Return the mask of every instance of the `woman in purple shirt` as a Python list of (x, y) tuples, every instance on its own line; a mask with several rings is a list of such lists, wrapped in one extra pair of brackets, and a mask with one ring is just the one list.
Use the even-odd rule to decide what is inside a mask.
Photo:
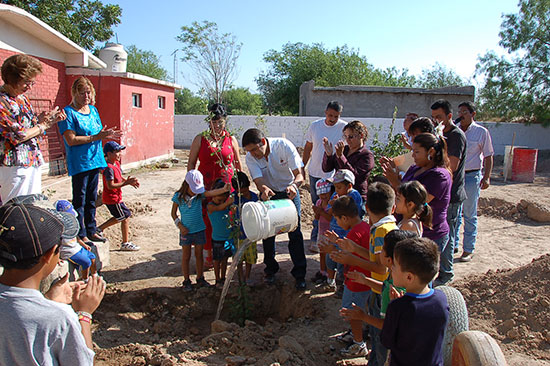
[(354, 173), (355, 179), (354, 189), (358, 191), (365, 202), (368, 188), (368, 179), (371, 171), (374, 167), (374, 155), (365, 145), (368, 135), (368, 129), (359, 121), (352, 121), (343, 128), (343, 137), (347, 143), (347, 146), (342, 139), (334, 146), (325, 138), (323, 140), (325, 151), (323, 158), (322, 166), (323, 172), (329, 172), (333, 170), (347, 169)]
[[(440, 251), (442, 253), (448, 240), (449, 231), (449, 227), (447, 223), (447, 210), (450, 200), (450, 194), (452, 183), (452, 177), (449, 168), (449, 162), (445, 140), (430, 133), (421, 133), (414, 138), (413, 145), (413, 157), (415, 164), (410, 167), (401, 180), (393, 167), (389, 161), (385, 161), (382, 165), (385, 175), (395, 189), (403, 182), (416, 180), (423, 184), (428, 193), (427, 201), (433, 212), (432, 229), (424, 227), (423, 237), (427, 237), (437, 243)], [(447, 274), (452, 272), (452, 263), (448, 263), (448, 261), (441, 257), (440, 266), (440, 275), (443, 273)]]

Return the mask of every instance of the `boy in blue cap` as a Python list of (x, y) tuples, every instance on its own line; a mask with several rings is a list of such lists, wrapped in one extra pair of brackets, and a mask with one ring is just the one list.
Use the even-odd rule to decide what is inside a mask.
[(107, 228), (120, 222), (121, 224), (122, 239), (121, 250), (126, 251), (136, 251), (141, 248), (129, 241), (129, 219), (131, 212), (127, 207), (122, 200), (122, 187), (129, 185), (135, 188), (140, 187), (137, 178), (129, 176), (125, 179), (122, 175), (121, 165), (120, 164), (122, 152), (126, 147), (114, 141), (108, 141), (103, 148), (107, 164), (107, 168), (102, 171), (103, 179), (103, 191), (102, 198), (103, 202), (113, 216), (113, 217), (98, 227), (98, 231), (101, 232)]

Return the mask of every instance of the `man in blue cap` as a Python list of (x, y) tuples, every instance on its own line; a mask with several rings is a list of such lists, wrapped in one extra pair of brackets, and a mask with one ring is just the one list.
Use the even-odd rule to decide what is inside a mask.
[(139, 184), (137, 178), (129, 176), (125, 179), (122, 175), (121, 165), (120, 164), (122, 152), (126, 147), (114, 141), (110, 141), (105, 144), (103, 149), (108, 167), (103, 170), (103, 191), (102, 198), (103, 202), (113, 216), (107, 221), (98, 227), (98, 231), (102, 232), (107, 228), (120, 222), (121, 224), (122, 239), (121, 250), (126, 251), (136, 251), (141, 248), (129, 241), (129, 219), (131, 212), (127, 207), (122, 200), (122, 187), (129, 185), (138, 188)]

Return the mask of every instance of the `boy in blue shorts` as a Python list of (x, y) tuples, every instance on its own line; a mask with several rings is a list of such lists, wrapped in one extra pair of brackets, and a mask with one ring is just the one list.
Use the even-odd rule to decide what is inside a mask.
[[(334, 201), (332, 208), (333, 214), (339, 226), (343, 229), (347, 231), (346, 240), (351, 241), (358, 246), (368, 250), (369, 246), (370, 230), (369, 224), (362, 220), (359, 216), (359, 209), (352, 197), (347, 196), (343, 196)], [(369, 277), (371, 272), (356, 266), (346, 266), (344, 273), (345, 278), (342, 302), (342, 309), (351, 309), (353, 304), (365, 309), (370, 292), (370, 287), (356, 282), (346, 276), (349, 272), (358, 271)], [(363, 340), (362, 321), (355, 319), (350, 319), (351, 333), (353, 336), (353, 342), (340, 351), (342, 355), (352, 357), (365, 356), (369, 353), (366, 344)], [(339, 243), (343, 241), (335, 232), (328, 232), (329, 241)], [(337, 249), (333, 246), (328, 252), (334, 251)]]
[(126, 251), (136, 251), (141, 248), (129, 241), (129, 219), (131, 212), (127, 207), (122, 200), (122, 187), (129, 185), (135, 188), (139, 188), (139, 183), (136, 177), (129, 177), (125, 179), (122, 175), (121, 165), (120, 164), (122, 152), (126, 147), (114, 141), (108, 141), (103, 148), (107, 163), (107, 167), (102, 171), (103, 181), (103, 191), (102, 198), (103, 202), (113, 216), (107, 221), (98, 227), (98, 231), (101, 233), (107, 228), (118, 223), (121, 224), (122, 241), (121, 250)]
[[(79, 269), (81, 279), (86, 280), (88, 279), (90, 273), (93, 274), (97, 273), (96, 266), (96, 257), (91, 251), (91, 247), (85, 243), (77, 236), (71, 239), (62, 239), (60, 250), (60, 259), (69, 261), (78, 267)], [(58, 200), (55, 204), (56, 210), (59, 212), (65, 212), (77, 217), (77, 213), (74, 209), (71, 203), (66, 200)]]

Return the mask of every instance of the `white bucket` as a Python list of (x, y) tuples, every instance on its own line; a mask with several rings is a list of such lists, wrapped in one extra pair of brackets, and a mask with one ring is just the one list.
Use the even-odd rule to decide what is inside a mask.
[(298, 226), (298, 214), (295, 206), (292, 200), (286, 199), (280, 200), (273, 200), (261, 202), (248, 202), (243, 205), (242, 212), (242, 219), (243, 227), (246, 237), (251, 241), (257, 241), (261, 239), (265, 239), (279, 234), (291, 232), (295, 230)]

